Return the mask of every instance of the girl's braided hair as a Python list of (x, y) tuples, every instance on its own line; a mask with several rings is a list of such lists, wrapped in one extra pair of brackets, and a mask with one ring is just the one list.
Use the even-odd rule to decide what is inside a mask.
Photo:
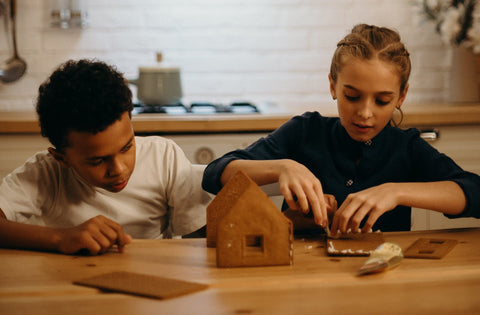
[(400, 80), (400, 92), (403, 92), (407, 85), (411, 69), (411, 65), (409, 53), (402, 42), (399, 33), (388, 28), (364, 24), (360, 24), (353, 27), (352, 31), (339, 42), (333, 56), (330, 71), (330, 75), (333, 81), (336, 82), (338, 75), (341, 71), (343, 66), (348, 58), (352, 57), (370, 60), (376, 58), (382, 61), (390, 63), (394, 65), (398, 72)]

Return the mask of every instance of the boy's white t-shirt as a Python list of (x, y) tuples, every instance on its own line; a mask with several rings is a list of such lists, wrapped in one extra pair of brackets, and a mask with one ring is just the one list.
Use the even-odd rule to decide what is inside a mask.
[(128, 184), (122, 191), (115, 193), (90, 185), (71, 168), (64, 168), (46, 151), (39, 152), (10, 174), (4, 178), (0, 187), (0, 207), (10, 221), (54, 227), (74, 227), (100, 214), (122, 225), (124, 232), (129, 234), (134, 238), (146, 238), (150, 239), (170, 237), (174, 235), (183, 235), (193, 232), (206, 224), (206, 207), (213, 196), (201, 189), (201, 183), (204, 166), (191, 164), (180, 147), (171, 140), (157, 136), (135, 137), (136, 145), (136, 164)]

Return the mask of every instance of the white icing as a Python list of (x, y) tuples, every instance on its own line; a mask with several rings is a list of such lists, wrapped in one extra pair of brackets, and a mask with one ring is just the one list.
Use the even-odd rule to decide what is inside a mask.
[(332, 241), (329, 241), (329, 245), (327, 250), (328, 250), (329, 253), (333, 253), (337, 252), (336, 249), (335, 249), (333, 244)]
[(328, 253), (337, 254), (339, 253), (344, 254), (355, 254), (359, 255), (370, 254), (372, 253), (372, 250), (368, 251), (366, 251), (362, 249), (358, 249), (354, 251), (355, 250), (349, 249), (337, 250), (334, 246), (333, 242), (329, 240), (327, 249)]

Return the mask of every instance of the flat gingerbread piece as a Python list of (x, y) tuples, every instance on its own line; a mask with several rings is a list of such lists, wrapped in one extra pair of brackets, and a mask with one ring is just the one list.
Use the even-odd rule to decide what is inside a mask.
[(204, 284), (156, 276), (140, 274), (131, 272), (118, 271), (99, 275), (75, 281), (74, 284), (92, 287), (104, 290), (130, 294), (153, 298), (164, 299), (175, 297), (197, 291), (206, 289), (208, 286)]

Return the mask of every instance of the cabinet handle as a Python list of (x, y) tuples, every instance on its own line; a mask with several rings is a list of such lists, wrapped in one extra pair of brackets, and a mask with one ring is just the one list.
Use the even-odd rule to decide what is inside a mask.
[(422, 138), (426, 141), (431, 142), (438, 140), (440, 135), (439, 131), (437, 128), (433, 128), (431, 129), (419, 129), (420, 133), (420, 137)]

